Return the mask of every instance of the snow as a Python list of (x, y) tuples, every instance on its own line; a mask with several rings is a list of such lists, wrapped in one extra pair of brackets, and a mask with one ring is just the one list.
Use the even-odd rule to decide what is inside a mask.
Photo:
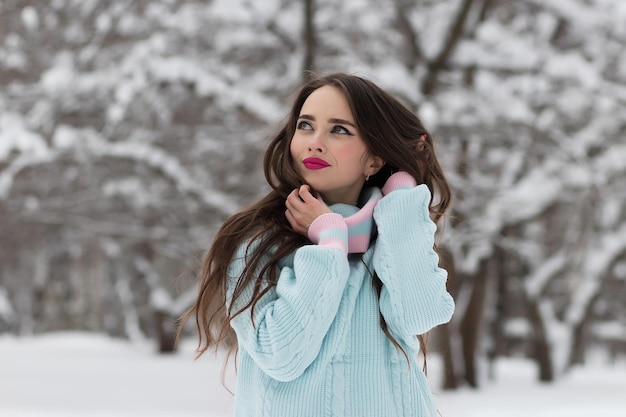
[(29, 31), (34, 31), (38, 29), (39, 25), (39, 17), (36, 10), (32, 6), (27, 6), (22, 10), (21, 14), (21, 18), (23, 23)]
[[(0, 415), (4, 417), (142, 417), (146, 416), (209, 417), (232, 416), (233, 398), (220, 381), (224, 355), (208, 354), (198, 360), (193, 360), (194, 342), (184, 341), (178, 354), (158, 355), (154, 346), (148, 343), (131, 343), (112, 339), (102, 335), (82, 333), (57, 333), (33, 337), (0, 336)], [(555, 384), (536, 383), (535, 368), (529, 361), (518, 359), (498, 360), (493, 367), (494, 380), (485, 382), (483, 388), (476, 390), (464, 389), (454, 392), (444, 392), (437, 388), (440, 363), (434, 354), (429, 360), (430, 377), (436, 403), (443, 417), (516, 417), (520, 416), (549, 417), (559, 416), (584, 417), (600, 415), (604, 417), (624, 417), (626, 408), (626, 363), (619, 362), (610, 366), (605, 359), (598, 357), (586, 367), (576, 369)], [(226, 386), (234, 390), (233, 375), (230, 369), (226, 372)]]
[(245, 21), (248, 17), (251, 11), (250, 7), (246, 7), (246, 2), (242, 0), (216, 0), (212, 2), (211, 7), (216, 16), (220, 16), (222, 19), (229, 20), (238, 20)]
[(539, 297), (552, 278), (564, 268), (568, 260), (568, 256), (562, 250), (555, 255), (545, 261), (536, 268), (535, 272), (526, 279), (525, 286), (527, 296), (531, 299), (535, 299)]
[(626, 145), (621, 144), (617, 144), (606, 150), (597, 158), (594, 164), (596, 169), (595, 172), (601, 185), (606, 182), (608, 182), (611, 177), (616, 175), (620, 175), (624, 168), (624, 161), (626, 161)]
[(47, 70), (42, 73), (41, 80), (41, 85), (43, 89), (52, 94), (59, 94), (72, 89), (77, 78), (72, 56), (69, 52), (63, 52), (58, 54), (54, 61)]
[(568, 53), (559, 57), (555, 56), (548, 62), (544, 69), (545, 73), (556, 78), (561, 78), (565, 80), (577, 80), (584, 88), (592, 89), (599, 85), (601, 82), (595, 68), (592, 63), (587, 61), (581, 56), (575, 53)]
[(586, 280), (578, 285), (572, 297), (572, 301), (565, 316), (567, 321), (571, 323), (580, 323), (585, 316), (585, 312), (593, 298), (597, 292), (601, 282), (603, 271), (623, 253), (623, 249), (626, 245), (626, 225), (622, 225), (619, 229), (611, 233), (607, 233), (601, 236), (599, 241), (594, 243), (592, 248), (588, 250), (583, 272), (586, 276)]
[(598, 323), (593, 326), (592, 331), (595, 336), (601, 339), (608, 340), (618, 340), (626, 342), (626, 330), (622, 324), (616, 320)]
[[(65, 125), (59, 125), (55, 131), (52, 142), (57, 147), (61, 149), (76, 148), (74, 150), (83, 149), (96, 156), (135, 160), (142, 162), (158, 171), (175, 182), (176, 186), (180, 191), (195, 194), (207, 204), (226, 214), (234, 212), (238, 207), (233, 198), (214, 189), (209, 179), (205, 179), (202, 184), (198, 184), (194, 177), (187, 171), (183, 163), (174, 156), (157, 147), (137, 141), (131, 141), (116, 143), (109, 143), (99, 133), (92, 129), (78, 129)], [(109, 185), (105, 191), (109, 192), (113, 191)], [(122, 191), (119, 184), (117, 191)], [(132, 183), (125, 186), (132, 186)]]
[[(586, 2), (567, 0), (552, 0), (548, 2), (537, 0), (528, 0), (528, 2), (535, 3), (540, 7), (544, 7), (573, 22), (587, 32), (592, 31), (596, 28), (601, 26), (611, 15), (608, 13), (609, 7), (596, 8)], [(617, 4), (621, 0), (609, 0), (609, 3)], [(607, 16), (603, 16), (602, 13), (607, 13)]]
[(48, 149), (45, 139), (40, 135), (31, 131), (24, 124), (23, 120), (19, 114), (6, 112), (0, 115), (0, 162), (7, 160), (11, 153), (16, 150), (18, 154), (29, 154), (35, 157), (43, 157), (48, 153)]
[(48, 162), (53, 158), (53, 154), (48, 147), (44, 138), (37, 133), (31, 131), (25, 126), (22, 117), (15, 113), (5, 113), (0, 116), (0, 164), (10, 159), (10, 156), (14, 153), (19, 154), (0, 173), (0, 200), (6, 198), (10, 191), (15, 177), (20, 171), (29, 166), (41, 163)]

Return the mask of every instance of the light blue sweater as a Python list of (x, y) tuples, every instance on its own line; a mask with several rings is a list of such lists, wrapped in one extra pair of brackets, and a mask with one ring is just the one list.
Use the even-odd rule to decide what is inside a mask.
[[(423, 334), (438, 325), (450, 321), (455, 304), (446, 289), (447, 272), (438, 267), (438, 256), (433, 249), (435, 225), (429, 218), (430, 193), (425, 184), (408, 189), (398, 189), (379, 200), (374, 209), (374, 219), (379, 235), (362, 257), (350, 255), (336, 245), (318, 244), (303, 246), (281, 261), (278, 283), (255, 305), (253, 325), (249, 310), (237, 315), (232, 322), (239, 343), (235, 417), (437, 417), (427, 381), (416, 358), (419, 348), (417, 334)], [(245, 264), (244, 244), (231, 263), (229, 296)], [(380, 326), (380, 312), (384, 316), (388, 328), (407, 353), (410, 363), (385, 335)], [(370, 271), (376, 271), (383, 284), (380, 301), (374, 288)], [(348, 230), (329, 226), (335, 236), (348, 241)], [(243, 306), (252, 292), (250, 286), (233, 307)]]

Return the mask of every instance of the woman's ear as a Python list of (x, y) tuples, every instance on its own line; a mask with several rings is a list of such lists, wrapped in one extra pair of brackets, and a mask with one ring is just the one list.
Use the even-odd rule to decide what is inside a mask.
[(369, 166), (369, 171), (366, 175), (374, 175), (385, 165), (386, 161), (384, 161), (381, 157), (377, 156), (372, 156), (370, 157)]

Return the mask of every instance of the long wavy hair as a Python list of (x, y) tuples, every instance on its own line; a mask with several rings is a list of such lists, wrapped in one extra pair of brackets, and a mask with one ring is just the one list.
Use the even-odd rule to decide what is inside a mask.
[[(199, 357), (210, 347), (216, 347), (225, 342), (231, 346), (237, 346), (229, 323), (232, 318), (249, 308), (251, 316), (256, 303), (278, 280), (278, 262), (300, 247), (311, 243), (307, 238), (293, 231), (285, 216), (285, 200), (290, 192), (304, 183), (303, 178), (298, 174), (290, 153), (290, 144), (302, 106), (312, 92), (323, 86), (330, 85), (340, 89), (347, 99), (356, 125), (370, 153), (380, 157), (386, 162), (384, 167), (369, 179), (366, 185), (382, 187), (393, 172), (406, 171), (416, 179), (418, 184), (426, 184), (433, 195), (429, 208), (432, 220), (438, 222), (445, 213), (451, 200), (450, 188), (435, 154), (432, 137), (423, 126), (419, 118), (403, 104), (372, 82), (359, 76), (341, 73), (311, 79), (301, 87), (283, 126), (270, 142), (264, 156), (264, 175), (272, 190), (259, 201), (228, 218), (221, 227), (203, 261), (200, 288), (195, 304), (180, 318), (179, 335), (184, 323), (194, 315), (200, 338), (197, 353)], [(233, 312), (226, 298), (227, 270), (238, 246), (255, 241), (256, 249), (247, 255), (248, 262), (234, 289), (230, 305), (244, 306)], [(394, 345), (406, 355), (400, 345), (391, 335), (381, 313), (381, 328)], [(252, 298), (234, 303), (250, 285), (254, 288)], [(374, 272), (373, 285), (379, 296), (383, 284)], [(262, 257), (271, 251), (272, 255), (268, 262), (261, 264)], [(424, 352), (425, 346), (423, 335), (416, 335)]]

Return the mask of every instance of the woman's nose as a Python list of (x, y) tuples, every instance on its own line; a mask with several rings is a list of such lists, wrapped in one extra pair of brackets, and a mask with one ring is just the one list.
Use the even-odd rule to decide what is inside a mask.
[(308, 151), (324, 152), (325, 148), (323, 144), (323, 138), (322, 138), (320, 133), (316, 133), (316, 134), (312, 136), (310, 141), (308, 144)]

